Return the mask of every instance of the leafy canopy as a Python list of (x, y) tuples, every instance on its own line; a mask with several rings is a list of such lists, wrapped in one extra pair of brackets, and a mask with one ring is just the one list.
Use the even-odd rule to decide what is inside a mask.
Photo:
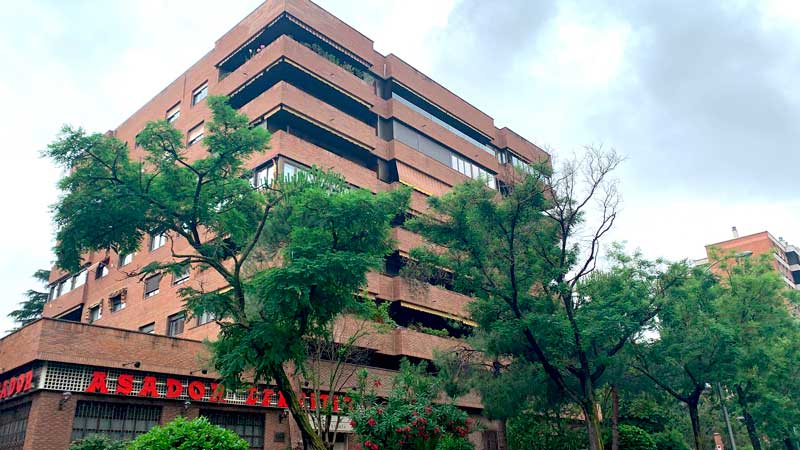
[(388, 395), (385, 399), (379, 399), (376, 393), (381, 384), (378, 378), (370, 382), (366, 370), (362, 370), (359, 374), (358, 386), (348, 411), (354, 428), (365, 450), (473, 450), (467, 436), (472, 430), (472, 422), (467, 413), (450, 403), (441, 403), (438, 398), (442, 391), (441, 380), (425, 373), (425, 364), (413, 365), (404, 359), (401, 363), (400, 371), (395, 377)]
[(205, 124), (205, 139), (187, 148), (182, 133), (163, 120), (150, 122), (137, 137), (138, 148), (133, 152), (113, 135), (89, 133), (65, 126), (59, 139), (49, 146), (46, 154), (70, 172), (59, 182), (64, 194), (53, 208), (57, 227), (56, 253), (59, 267), (72, 271), (81, 267), (85, 255), (110, 249), (123, 254), (137, 250), (144, 236), (166, 233), (172, 258), (132, 270), (136, 275), (184, 270), (187, 264), (214, 274), (216, 289), (206, 289), (203, 284), (189, 282), (180, 292), (192, 314), (212, 313), (222, 330), (212, 345), (214, 366), (229, 387), (237, 386), (246, 372), (250, 382), (273, 380), (284, 393), (305, 440), (318, 449), (324, 448), (301, 407), (283, 365), (291, 361), (301, 370), (307, 357), (307, 338), (328, 337), (331, 323), (342, 313), (359, 309), (366, 300), (360, 294), (368, 270), (379, 267), (385, 255), (391, 252), (390, 220), (406, 209), (410, 193), (405, 189), (376, 193), (350, 188), (341, 176), (314, 168), (291, 177), (281, 177), (265, 187), (253, 188), (247, 163), (266, 149), (271, 135), (262, 127), (250, 127), (248, 118), (228, 105), (224, 97), (207, 97), (214, 118)]
[[(20, 308), (12, 311), (7, 315), (13, 320), (22, 327), (41, 317), (45, 304), (48, 300), (49, 294), (48, 290), (41, 291), (34, 289), (30, 289), (25, 292), (26, 301), (20, 302)], [(50, 271), (42, 269), (37, 271), (33, 274), (33, 278), (43, 286), (48, 286)]]
[(127, 450), (171, 450), (175, 449), (190, 450), (249, 450), (249, 444), (231, 431), (210, 423), (207, 418), (201, 417), (191, 420), (180, 417), (165, 425), (155, 427), (146, 433), (139, 436), (127, 446)]
[[(492, 361), (515, 361), (511, 364), (501, 364), (492, 380), (509, 383), (503, 372), (529, 383), (519, 394), (551, 398), (559, 396), (582, 410), (589, 437), (589, 449), (602, 449), (597, 392), (610, 369), (619, 370), (621, 350), (652, 323), (670, 289), (685, 277), (685, 267), (645, 259), (638, 254), (628, 255), (617, 246), (609, 253), (607, 269), (596, 270), (601, 240), (613, 225), (618, 201), (615, 182), (609, 177), (620, 160), (615, 154), (590, 149), (583, 160), (566, 164), (558, 174), (545, 165), (537, 166), (513, 180), (501, 197), (474, 181), (460, 185), (441, 197), (428, 199), (433, 213), (411, 220), (408, 226), (434, 245), (416, 249), (411, 253), (421, 268), (410, 272), (415, 277), (442, 266), (452, 272), (454, 289), (474, 297), (469, 306), (472, 317), (478, 324), (478, 337), (473, 344)], [(589, 205), (598, 207), (597, 224), (585, 221)], [(507, 415), (508, 408), (498, 408), (497, 415)], [(530, 375), (533, 370), (541, 371), (542, 377)], [(484, 383), (488, 389), (497, 383)]]
[(74, 442), (70, 445), (69, 450), (125, 450), (126, 446), (124, 442), (114, 441), (106, 436), (98, 435), (93, 435)]

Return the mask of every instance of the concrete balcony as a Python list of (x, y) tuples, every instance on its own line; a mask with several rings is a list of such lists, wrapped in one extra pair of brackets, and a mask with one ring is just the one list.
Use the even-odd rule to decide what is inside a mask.
[[(278, 38), (220, 81), (215, 90), (230, 96), (234, 96), (270, 68), (282, 61), (286, 61), (334, 89), (341, 91), (361, 103), (368, 109), (380, 101), (375, 92), (374, 84), (368, 83), (350, 72), (328, 60), (303, 45), (284, 35)], [(256, 95), (260, 93), (256, 92), (250, 95)]]
[(284, 131), (278, 131), (272, 134), (270, 156), (283, 155), (309, 167), (315, 165), (323, 169), (331, 169), (344, 176), (348, 183), (375, 192), (381, 192), (389, 189), (389, 185), (378, 179), (376, 172), (346, 159), (330, 151), (312, 144), (298, 137)]
[(469, 321), (469, 316), (466, 305), (473, 299), (467, 296), (432, 285), (414, 286), (407, 280), (402, 277), (392, 277), (382, 274), (373, 272), (368, 274), (368, 292), (380, 300), (401, 302), (403, 306), (432, 314), (455, 319)]
[(244, 106), (240, 110), (253, 120), (272, 113), (281, 107), (295, 115), (367, 149), (375, 148), (377, 137), (375, 128), (342, 112), (338, 109), (312, 96), (285, 82), (281, 81), (274, 85)]

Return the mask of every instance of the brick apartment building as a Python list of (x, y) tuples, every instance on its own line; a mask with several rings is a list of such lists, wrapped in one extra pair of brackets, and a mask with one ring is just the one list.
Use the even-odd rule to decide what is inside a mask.
[[(426, 196), (442, 194), (468, 177), (484, 179), (490, 188), (499, 190), (514, 172), (513, 167), (548, 158), (543, 150), (506, 128), (496, 128), (493, 119), (393, 55), (376, 53), (371, 40), (308, 0), (268, 0), (218, 40), (212, 50), (112, 132), (136, 153), (135, 138), (149, 120), (166, 119), (185, 134), (190, 155), (203, 153), (204, 122), (211, 117), (204, 98), (211, 94), (227, 94), (232, 105), (249, 116), (253, 126), (264, 126), (272, 132), (271, 149), (251, 162), (254, 186), (313, 165), (336, 170), (352, 185), (379, 192), (405, 185), (413, 188), (410, 215), (426, 211)], [(176, 292), (182, 286), (202, 283), (205, 288), (221, 287), (221, 280), (191, 268), (185, 274), (156, 276), (143, 280), (125, 275), (150, 262), (169, 257), (170, 236), (152, 236), (143, 241), (138, 252), (124, 256), (104, 251), (85, 256), (86, 266), (80, 273), (51, 272), (50, 299), (44, 310), (44, 318), (0, 340), (0, 449), (64, 450), (70, 441), (97, 432), (125, 440), (176, 417), (203, 415), (245, 437), (253, 449), (284, 449), (298, 445), (300, 433), (282, 405), (282, 395), (263, 385), (244, 392), (225, 391), (206, 368), (204, 338), (213, 338), (219, 329), (210, 317), (187, 317)], [(363, 344), (370, 352), (369, 371), (389, 380), (403, 357), (419, 360), (432, 359), (434, 349), (457, 346), (458, 329), (452, 321), (471, 323), (464, 309), (470, 298), (438, 286), (415, 290), (397, 274), (410, 251), (421, 239), (398, 224), (393, 230), (398, 250), (387, 259), (385, 269), (368, 275), (368, 291), (375, 299), (391, 303), (390, 313), (400, 326), (390, 333), (373, 336)], [(486, 430), (472, 434), (477, 449), (498, 449), (497, 424), (481, 419), (481, 400), (472, 394), (459, 399), (459, 405), (484, 423)], [(346, 436), (337, 448), (354, 448), (354, 440)], [(431, 328), (450, 332), (451, 337), (429, 334)]]
[(740, 237), (736, 227), (732, 227), (733, 238), (713, 244), (705, 245), (707, 258), (711, 256), (710, 251), (713, 248), (723, 252), (733, 252), (738, 255), (745, 256), (759, 256), (765, 254), (772, 255), (774, 259), (773, 264), (788, 285), (794, 289), (800, 289), (800, 252), (797, 247), (789, 244), (781, 238), (775, 238), (768, 230)]

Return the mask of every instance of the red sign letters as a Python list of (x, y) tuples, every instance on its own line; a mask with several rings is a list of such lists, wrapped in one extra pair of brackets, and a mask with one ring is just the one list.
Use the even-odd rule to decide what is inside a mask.
[[(175, 399), (185, 396), (194, 401), (206, 401), (214, 403), (226, 403), (224, 386), (218, 383), (208, 383), (198, 380), (191, 381), (186, 386), (181, 380), (169, 377), (165, 378), (166, 390), (165, 395), (157, 391), (157, 380), (155, 376), (147, 375), (142, 378), (141, 388), (134, 390), (134, 375), (127, 373), (120, 373), (116, 379), (116, 388), (111, 392), (108, 387), (108, 372), (100, 370), (95, 370), (92, 375), (92, 379), (84, 392), (88, 393), (111, 394), (142, 397)], [(247, 392), (247, 397), (244, 404), (254, 406), (288, 408), (284, 394), (276, 389), (251, 387)], [(298, 399), (308, 408), (315, 409), (318, 403), (325, 408), (330, 400), (330, 395), (321, 394), (318, 401), (313, 393), (308, 393)], [(340, 397), (334, 395), (332, 408), (334, 412), (339, 411)]]
[(0, 385), (0, 400), (6, 399), (18, 394), (32, 390), (33, 370), (29, 370), (19, 375), (5, 379)]

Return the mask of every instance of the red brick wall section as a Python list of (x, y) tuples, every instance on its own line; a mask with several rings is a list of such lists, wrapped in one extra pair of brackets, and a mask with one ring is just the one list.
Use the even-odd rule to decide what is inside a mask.
[(40, 336), (44, 321), (39, 320), (19, 330), (0, 339), (0, 374), (33, 361), (37, 358), (40, 341)]
[(165, 373), (182, 374), (201, 368), (201, 361), (208, 352), (203, 342), (178, 339), (118, 329), (50, 319), (42, 319), (0, 341), (0, 361), (7, 365), (5, 371), (36, 359), (41, 360), (63, 362), (110, 367), (120, 367), (123, 362), (141, 361), (141, 370)]
[(59, 410), (59, 403), (62, 399), (62, 393), (42, 391), (33, 394), (33, 401), (28, 421), (24, 450), (65, 450), (70, 440), (72, 429), (72, 423), (76, 406), (76, 395), (63, 405), (63, 409)]

